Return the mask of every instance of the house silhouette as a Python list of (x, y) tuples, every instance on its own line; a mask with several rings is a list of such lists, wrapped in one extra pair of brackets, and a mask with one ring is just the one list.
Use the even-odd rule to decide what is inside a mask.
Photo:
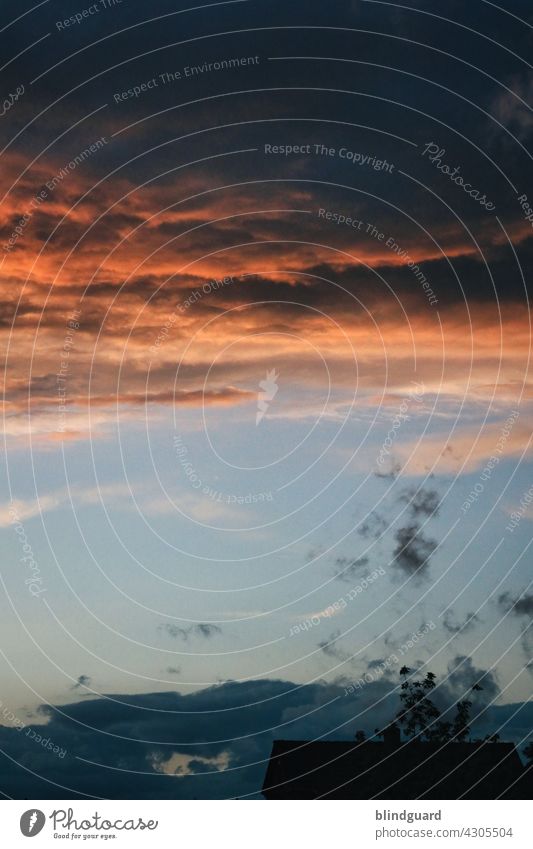
[(531, 799), (533, 771), (523, 766), (514, 744), (495, 742), (461, 742), (429, 743), (410, 740), (401, 742), (399, 729), (390, 728), (383, 735), (383, 742), (366, 741), (362, 742), (300, 741), (274, 740), (262, 790), (265, 799), (462, 799)]

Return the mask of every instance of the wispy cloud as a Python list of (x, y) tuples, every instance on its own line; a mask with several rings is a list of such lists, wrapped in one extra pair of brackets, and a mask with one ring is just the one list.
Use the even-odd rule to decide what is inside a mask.
[(209, 639), (218, 634), (222, 634), (222, 629), (216, 625), (208, 623), (199, 623), (186, 627), (181, 627), (171, 623), (166, 623), (159, 626), (159, 630), (164, 632), (173, 638), (178, 638), (186, 642), (192, 636), (198, 636)]

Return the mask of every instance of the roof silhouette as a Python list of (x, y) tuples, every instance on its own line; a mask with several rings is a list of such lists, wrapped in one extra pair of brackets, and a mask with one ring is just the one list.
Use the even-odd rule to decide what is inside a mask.
[(460, 799), (530, 798), (532, 772), (523, 766), (514, 744), (495, 742), (449, 742), (444, 744), (413, 741), (393, 744), (385, 742), (325, 742), (276, 740), (273, 746), (263, 785), (263, 795), (268, 799), (314, 799), (319, 798), (342, 799)]

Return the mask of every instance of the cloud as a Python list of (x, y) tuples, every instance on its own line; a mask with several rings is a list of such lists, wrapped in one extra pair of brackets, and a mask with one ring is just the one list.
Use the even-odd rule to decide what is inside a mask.
[[(508, 412), (502, 415), (500, 423), (485, 424), (482, 428), (474, 422), (455, 427), (452, 443), (448, 432), (444, 430), (425, 434), (422, 441), (407, 439), (397, 444), (396, 449), (401, 461), (401, 466), (405, 474), (425, 477), (431, 468), (438, 474), (470, 474), (483, 468), (484, 464), (496, 453), (498, 444), (502, 437), (502, 426)], [(533, 442), (527, 428), (518, 420), (505, 440), (503, 456), (508, 459), (523, 456), (529, 458), (533, 453)], [(475, 391), (468, 394), (470, 402), (476, 404), (477, 400)]]
[[(0, 727), (0, 749), (14, 759), (14, 764), (4, 756), (0, 758), (0, 790), (15, 798), (57, 798), (61, 788), (61, 798), (79, 798), (86, 794), (107, 798), (231, 798), (248, 795), (258, 798), (273, 738), (283, 736), (304, 739), (323, 734), (339, 739), (351, 737), (355, 703), (365, 710), (369, 694), (375, 699), (382, 688), (353, 699), (341, 698), (343, 687), (321, 683), (304, 685), (286, 681), (263, 679), (241, 683), (229, 682), (185, 695), (173, 691), (135, 695), (113, 694), (59, 706), (42, 706), (40, 714), (47, 725), (35, 726), (68, 752), (61, 760), (12, 728)], [(387, 707), (379, 706), (371, 720), (384, 718)]]
[(374, 471), (376, 477), (391, 481), (396, 479), (402, 470), (402, 465), (391, 456), (380, 468)]
[(204, 637), (209, 638), (216, 634), (220, 634), (222, 632), (220, 627), (212, 624), (204, 623), (200, 623), (194, 626), (195, 633), (197, 633)]
[(466, 633), (474, 629), (479, 621), (479, 617), (473, 612), (468, 612), (462, 621), (454, 619), (453, 610), (447, 610), (444, 615), (442, 620), (444, 629), (452, 634)]
[(341, 635), (340, 629), (334, 632), (327, 638), (317, 644), (319, 649), (328, 657), (343, 662), (347, 661), (351, 656), (337, 646), (337, 641)]
[(14, 499), (9, 502), (5, 502), (0, 505), (0, 526), (5, 527), (18, 522), (23, 522), (37, 516), (56, 509), (63, 503), (65, 497), (61, 497), (57, 494), (42, 495), (39, 499), (31, 499), (27, 500), (19, 499)]
[(87, 675), (83, 674), (78, 677), (76, 683), (69, 689), (76, 690), (83, 687), (88, 687), (91, 682), (91, 678)]
[[(224, 126), (228, 100), (217, 96), (231, 80), (240, 91), (241, 80), (231, 72), (182, 81), (192, 97), (205, 92), (209, 103), (196, 102), (194, 113), (204, 130), (215, 116), (227, 150), (245, 147), (257, 179), (242, 185), (242, 156), (212, 157), (211, 133), (201, 131), (195, 118), (175, 106), (176, 87), (159, 85), (150, 92), (151, 119), (144, 121), (147, 98), (133, 98), (97, 113), (98, 132), (111, 142), (65, 177), (36, 210), (2, 264), (6, 300), (0, 311), (0, 344), (11, 334), (5, 391), (13, 430), (27, 426), (45, 442), (58, 439), (53, 425), (57, 373), (66, 332), (66, 315), (83, 300), (67, 384), (71, 413), (80, 416), (88, 403), (106, 409), (118, 401), (136, 421), (144, 422), (147, 405), (239, 405), (254, 393), (257, 373), (265, 367), (264, 342), (253, 344), (257, 331), (278, 329), (281, 337), (271, 340), (271, 355), (277, 360), (288, 356), (287, 332), (302, 340), (291, 348), (290, 367), (295, 386), (307, 388), (301, 414), (317, 400), (317, 377), (309, 356), (309, 343), (327, 347), (335, 368), (333, 383), (348, 398), (353, 386), (353, 355), (345, 341), (331, 333), (339, 321), (364, 363), (358, 388), (372, 398), (400, 394), (416, 373), (428, 391), (455, 402), (473, 394), (487, 401), (496, 383), (498, 397), (519, 395), (522, 377), (531, 396), (531, 377), (524, 373), (529, 341), (524, 287), (497, 222), (474, 203), (469, 210), (473, 226), (484, 230), (483, 248), (490, 272), (460, 222), (413, 188), (418, 209), (434, 240), (394, 207), (404, 201), (401, 181), (387, 179), (387, 204), (372, 199), (378, 172), (357, 167), (360, 191), (347, 192), (346, 181), (354, 168), (337, 157), (323, 161), (329, 180), (316, 184), (316, 157), (283, 157), (284, 179), (279, 181), (279, 157), (262, 157), (265, 110), (280, 108), (278, 91), (234, 98), (235, 126)], [(73, 52), (68, 61), (70, 81), (83, 83), (68, 134), (58, 134), (58, 114), (43, 108), (63, 95), (65, 63), (60, 40), (46, 45), (56, 72), (45, 73), (9, 115), (22, 123), (41, 113), (24, 152), (8, 145), (3, 154), (1, 236), (4, 243), (40, 188), (90, 142), (90, 124), (78, 121), (102, 103), (101, 73), (86, 81), (83, 50)], [(132, 85), (130, 55), (136, 55), (138, 79), (158, 78), (158, 54), (144, 56), (140, 26), (130, 28), (130, 51), (112, 32), (92, 48), (95, 69), (107, 61), (106, 50), (116, 51), (113, 87), (126, 90)], [(55, 26), (44, 5), (15, 27), (20, 59), (9, 63), (6, 87), (43, 72), (38, 60), (22, 49), (39, 32)], [(531, 113), (518, 97), (499, 86), (476, 92), (500, 120), (520, 134), (531, 132)], [(504, 205), (504, 196), (498, 199), (510, 238), (519, 245), (526, 283), (531, 285), (532, 231), (517, 203)], [(335, 99), (334, 122), (306, 125), (307, 140), (344, 145), (342, 120), (351, 121), (350, 105)], [(204, 378), (215, 357), (241, 335), (250, 342), (247, 354), (221, 364), (219, 381), (202, 393)], [(318, 213), (323, 207), (378, 224), (387, 238), (379, 239), (326, 219)], [(301, 118), (321, 100), (322, 63), (314, 63), (297, 103)], [(101, 409), (102, 418), (70, 420), (68, 438), (93, 439), (113, 422)], [(531, 95), (532, 74), (505, 68), (499, 77), (527, 103)], [(386, 133), (377, 133), (381, 155), (401, 164), (403, 144)], [(439, 296), (439, 318), (413, 274), (415, 262)], [(425, 98), (426, 83), (399, 76), (400, 94)], [(271, 11), (276, 21), (298, 20), (308, 12), (298, 3)], [(170, 389), (181, 354), (196, 333), (200, 343), (187, 352), (176, 399)], [(386, 38), (381, 48), (367, 47), (366, 57), (374, 61), (404, 47)], [(462, 145), (462, 173), (490, 164)], [(214, 20), (241, 24), (234, 5), (211, 9)], [(200, 38), (195, 45), (205, 59), (216, 58), (217, 40)], [(152, 147), (159, 179), (145, 182), (148, 149)], [(128, 145), (129, 168), (117, 168), (116, 143)], [(341, 84), (347, 65), (327, 63), (332, 80)], [(288, 140), (300, 141), (300, 124), (283, 123)], [(101, 27), (96, 18), (69, 33), (69, 39), (81, 39), (85, 27)], [(285, 84), (283, 63), (270, 63), (274, 81)], [(229, 276), (232, 284), (204, 290), (205, 281)], [(167, 140), (180, 136), (180, 171), (176, 171), (175, 149)], [(261, 81), (262, 68), (245, 68), (249, 82)], [(125, 25), (138, 20), (134, 8), (120, 11)], [(338, 18), (353, 25), (350, 3)], [(283, 103), (282, 113), (294, 118), (294, 103)], [(169, 26), (184, 19), (169, 7)], [(334, 51), (337, 35), (332, 30), (324, 35)], [(364, 85), (377, 82), (361, 65)], [(405, 253), (391, 251), (389, 235)], [(421, 124), (411, 140), (423, 141)], [(367, 115), (368, 126), (376, 126), (376, 114)], [(179, 310), (196, 291), (199, 299)], [(40, 357), (32, 363), (33, 340)], [(203, 158), (201, 166), (181, 167)], [(450, 103), (441, 103), (444, 119)]]
[(510, 611), (517, 616), (524, 616), (529, 618), (533, 618), (533, 594), (526, 592), (520, 596), (513, 597), (509, 591), (506, 591), (498, 596), (498, 603), (506, 610)]
[(230, 752), (223, 752), (213, 757), (192, 756), (181, 753), (175, 753), (168, 758), (160, 757), (155, 757), (153, 763), (153, 767), (156, 772), (168, 775), (179, 776), (202, 775), (211, 772), (220, 772), (228, 769), (230, 761)]
[(177, 626), (172, 623), (166, 623), (158, 626), (159, 630), (163, 631), (173, 638), (179, 638), (187, 642), (190, 636), (198, 636), (209, 639), (218, 634), (222, 633), (222, 629), (219, 626), (208, 623), (198, 623), (185, 628)]
[[(343, 683), (298, 684), (290, 681), (263, 679), (239, 683), (230, 681), (185, 695), (175, 691), (137, 694), (110, 694), (59, 706), (43, 705), (38, 712), (46, 724), (30, 726), (67, 752), (64, 758), (57, 757), (14, 728), (0, 725), (0, 790), (9, 797), (50, 799), (83, 797), (148, 799), (167, 798), (229, 799), (244, 796), (259, 798), (273, 738), (352, 740), (357, 727), (371, 734), (376, 726), (383, 727), (398, 709), (398, 694), (391, 691), (396, 684), (381, 676), (347, 697)], [(481, 681), (484, 690), (475, 694), (474, 715), (499, 692), (491, 674), (474, 666), (471, 659), (459, 656), (450, 665), (450, 687), (441, 689), (438, 702), (443, 710), (470, 691), (472, 684)], [(533, 703), (491, 706), (479, 718), (484, 734), (499, 730), (503, 739), (522, 739), (533, 725)]]
[[(440, 325), (420, 293), (414, 294), (409, 267), (391, 261), (390, 250), (374, 240), (362, 239), (357, 256), (366, 249), (369, 269), (350, 254), (352, 233), (334, 229), (336, 250), (324, 244), (324, 225), (315, 215), (297, 216), (276, 212), (252, 215), (230, 222), (212, 220), (233, 204), (244, 211), (256, 209), (257, 198), (235, 189), (222, 198), (205, 193), (186, 211), (175, 208), (161, 212), (162, 204), (176, 195), (174, 183), (125, 197), (120, 210), (108, 213), (83, 250), (73, 252), (58, 280), (55, 272), (65, 258), (65, 244), (78, 237), (118, 191), (135, 187), (119, 180), (88, 195), (85, 207), (72, 210), (62, 228), (65, 242), (53, 241), (32, 269), (40, 241), (29, 227), (17, 250), (6, 255), (3, 267), (9, 299), (0, 318), (0, 341), (10, 340), (6, 397), (10, 412), (7, 433), (16, 437), (25, 429), (51, 440), (58, 439), (57, 375), (68, 330), (66, 320), (69, 310), (80, 307), (79, 328), (74, 332), (67, 378), (68, 432), (78, 438), (93, 437), (113, 424), (105, 409), (119, 403), (131, 421), (144, 421), (147, 407), (176, 404), (191, 407), (240, 405), (256, 398), (257, 375), (274, 362), (289, 358), (293, 384), (306, 390), (300, 415), (308, 414), (320, 389), (309, 348), (310, 341), (320, 349), (326, 344), (333, 382), (347, 404), (353, 388), (353, 352), (335, 322), (353, 339), (365, 367), (359, 383), (361, 398), (388, 399), (412, 388), (410, 380), (422, 381), (428, 394), (455, 402), (466, 393), (482, 402), (492, 395), (518, 397), (522, 375), (530, 397), (532, 388), (522, 368), (527, 354), (527, 320), (516, 307), (517, 293), (506, 302), (507, 288), (501, 293), (498, 310), (479, 281), (473, 299), (475, 309), (467, 310), (456, 294), (439, 304)], [(440, 278), (444, 292), (453, 288), (447, 260), (434, 258), (426, 244), (403, 223), (394, 222), (394, 231), (419, 262), (430, 261), (432, 277)], [(297, 207), (302, 201), (301, 187), (262, 186), (261, 202)], [(212, 362), (240, 336), (248, 340), (246, 356), (223, 357), (216, 368), (216, 381), (203, 385)], [(484, 264), (466, 255), (467, 244), (455, 245), (462, 259), (461, 278), (478, 280)], [(46, 227), (56, 224), (69, 207), (55, 198), (56, 206), (48, 206)], [(203, 291), (206, 280), (227, 278), (228, 265), (236, 268), (231, 284)], [(109, 258), (108, 252), (132, 226), (149, 221)], [(209, 188), (211, 174), (183, 179), (195, 189)], [(6, 210), (4, 225), (8, 230), (20, 204), (17, 196)], [(47, 178), (54, 166), (40, 159), (35, 177)], [(88, 177), (75, 173), (76, 193), (93, 185)], [(311, 186), (305, 192), (305, 204), (323, 204)], [(271, 334), (267, 363), (261, 334), (267, 326)], [(177, 363), (186, 352), (180, 368), (180, 390), (172, 392)], [(34, 179), (26, 175), (19, 200), (34, 188)], [(441, 332), (445, 361), (435, 355), (435, 339)], [(220, 246), (220, 254), (200, 261), (206, 247)], [(40, 354), (37, 365), (29, 356), (35, 340)], [(183, 225), (206, 225), (183, 237)], [(196, 291), (201, 296), (185, 310), (183, 306)], [(387, 278), (390, 288), (384, 287), (372, 268)], [(96, 415), (82, 417), (88, 401)], [(179, 241), (161, 246), (171, 232)], [(500, 246), (493, 247), (498, 262), (503, 263)], [(99, 274), (92, 279), (99, 258), (104, 263)], [(377, 328), (368, 324), (368, 311), (376, 318)], [(417, 353), (416, 373), (412, 362), (413, 345)], [(387, 379), (384, 387), (384, 353), (387, 358)], [(154, 251), (148, 268), (143, 261)], [(529, 259), (533, 247), (524, 245)], [(25, 161), (13, 160), (15, 169)]]
[[(71, 509), (71, 502), (75, 511), (85, 506), (94, 506), (102, 503), (113, 510), (132, 511), (140, 510), (146, 514), (160, 516), (176, 514), (179, 508), (167, 497), (150, 491), (145, 480), (139, 481), (102, 483), (96, 486), (85, 486), (81, 484), (72, 484), (68, 487), (59, 488), (36, 499), (18, 499), (0, 504), (0, 527), (6, 527), (17, 521), (22, 522), (61, 508)], [(182, 512), (200, 521), (207, 521), (235, 518), (240, 515), (235, 507), (203, 498), (195, 493), (186, 492), (180, 495), (179, 507)]]
[(84, 487), (78, 484), (74, 484), (69, 487), (63, 487), (36, 499), (15, 499), (0, 505), (0, 526), (6, 527), (16, 521), (24, 521), (60, 508), (73, 502), (75, 509), (82, 505), (95, 505), (107, 499), (112, 500), (115, 506), (129, 496), (131, 500), (131, 490), (127, 483), (103, 483), (95, 487)]
[(533, 634), (531, 628), (533, 620), (533, 594), (526, 592), (519, 596), (513, 596), (508, 590), (498, 596), (498, 603), (504, 610), (509, 611), (513, 615), (521, 618), (522, 623), (521, 630), (521, 647), (526, 660), (526, 668), (529, 673), (533, 675), (533, 663), (532, 659), (533, 651)]
[(394, 559), (393, 564), (407, 574), (422, 576), (428, 572), (430, 556), (438, 545), (435, 540), (425, 537), (419, 524), (414, 523), (400, 528), (395, 532), (396, 547), (393, 552)]
[(522, 76), (518, 75), (507, 81), (510, 91), (500, 91), (493, 100), (492, 107), (493, 112), (500, 122), (504, 124), (522, 141), (528, 138), (533, 127), (533, 118), (529, 104), (533, 98), (533, 77), (530, 71)]
[(384, 532), (387, 528), (388, 524), (384, 518), (374, 511), (373, 511), (364, 522), (358, 526), (357, 531), (360, 536), (366, 539), (371, 538), (378, 539)]
[(440, 498), (437, 491), (421, 487), (417, 489), (414, 487), (409, 487), (400, 494), (399, 501), (404, 502), (408, 505), (411, 515), (416, 519), (423, 516), (428, 517), (437, 516), (440, 502)]
[(352, 560), (343, 557), (336, 559), (336, 570), (335, 577), (340, 580), (351, 583), (367, 566), (369, 562), (369, 557), (362, 557)]
[[(493, 701), (501, 691), (494, 672), (475, 667), (472, 658), (464, 655), (456, 655), (448, 664), (448, 678), (447, 687), (454, 696), (459, 699), (467, 697), (478, 704), (484, 705)], [(480, 685), (482, 690), (478, 692), (472, 692), (472, 687), (476, 684)]]

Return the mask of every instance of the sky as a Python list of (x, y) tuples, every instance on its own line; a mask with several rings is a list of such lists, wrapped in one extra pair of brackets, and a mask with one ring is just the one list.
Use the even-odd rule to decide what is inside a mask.
[(531, 733), (531, 537), (533, 514), (529, 288), (533, 255), (532, 118), (531, 9), (526, 0), (425, 2), (232, 0), (210, 4), (46, 1), (2, 4), (0, 35), (2, 46), (0, 280), (0, 333), (4, 363), (1, 489), (0, 791), (4, 797), (258, 798), (272, 739), (351, 739), (358, 728), (371, 733), (397, 711), (400, 666), (438, 675), (437, 701), (444, 711), (482, 682), (474, 698), (474, 737), (496, 732), (521, 746)]

